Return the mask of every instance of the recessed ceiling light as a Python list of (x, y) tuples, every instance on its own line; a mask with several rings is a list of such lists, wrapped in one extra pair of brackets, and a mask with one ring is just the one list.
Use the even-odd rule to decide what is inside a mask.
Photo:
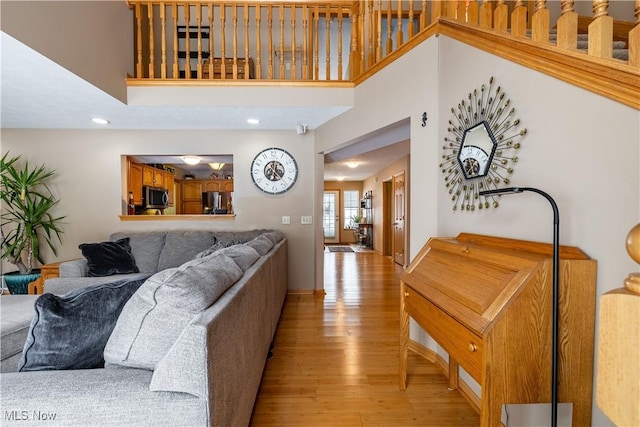
[(254, 125), (259, 124), (260, 122), (260, 120), (255, 118), (249, 118), (248, 120), (247, 118), (247, 123)]
[(350, 168), (355, 168), (360, 164), (356, 161), (350, 161), (345, 164)]
[(195, 165), (200, 163), (201, 159), (200, 157), (196, 156), (184, 156), (180, 158), (185, 163), (191, 165)]
[(95, 117), (91, 119), (94, 123), (102, 125), (106, 125), (110, 123), (109, 120), (107, 120), (103, 118), (97, 117)]

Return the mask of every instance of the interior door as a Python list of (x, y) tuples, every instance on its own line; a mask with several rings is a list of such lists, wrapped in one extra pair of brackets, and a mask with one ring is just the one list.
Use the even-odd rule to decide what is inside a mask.
[(325, 191), (323, 197), (323, 220), (324, 242), (327, 243), (340, 243), (340, 230), (339, 226), (340, 222), (339, 211), (340, 213), (339, 198), (339, 191)]
[(405, 181), (405, 174), (403, 172), (393, 177), (393, 192), (394, 196), (393, 207), (394, 212), (393, 233), (393, 261), (404, 267), (405, 263)]

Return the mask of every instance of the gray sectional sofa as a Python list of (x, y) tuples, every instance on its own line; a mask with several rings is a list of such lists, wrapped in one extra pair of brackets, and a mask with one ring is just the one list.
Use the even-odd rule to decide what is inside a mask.
[[(63, 277), (47, 280), (44, 292), (66, 293), (61, 296), (48, 295), (58, 304), (75, 304), (82, 295), (97, 289), (110, 292), (126, 283), (136, 282), (137, 289), (121, 309), (104, 350), (105, 367), (90, 369), (38, 370), (4, 373), (0, 377), (1, 405), (0, 424), (5, 425), (59, 425), (70, 426), (115, 425), (140, 426), (248, 426), (266, 361), (287, 293), (287, 240), (278, 232), (258, 230), (247, 232), (201, 232), (181, 231), (114, 234), (109, 238), (113, 242), (128, 237), (139, 272), (111, 275), (109, 280), (102, 277), (69, 277), (72, 271), (86, 275), (88, 269), (78, 260), (61, 270)], [(20, 362), (23, 367), (38, 359), (32, 354), (38, 319), (35, 315)], [(73, 335), (68, 349), (74, 350)], [(10, 341), (3, 333), (2, 344)]]

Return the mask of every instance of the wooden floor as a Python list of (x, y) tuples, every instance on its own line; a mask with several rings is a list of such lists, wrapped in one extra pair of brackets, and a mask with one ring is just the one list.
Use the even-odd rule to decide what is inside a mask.
[(277, 330), (273, 356), (267, 363), (252, 417), (251, 426), (467, 426), (479, 426), (479, 417), (458, 391), (448, 391), (447, 379), (436, 366), (410, 352), (407, 391), (400, 391), (398, 385), (399, 301), (399, 277), (403, 269), (376, 253), (325, 253), (325, 296), (289, 295)]

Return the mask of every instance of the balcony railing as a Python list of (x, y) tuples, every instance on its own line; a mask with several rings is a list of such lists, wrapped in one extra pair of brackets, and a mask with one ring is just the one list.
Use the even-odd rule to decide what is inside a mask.
[[(245, 83), (259, 81), (349, 81), (358, 82), (424, 39), (438, 32), (449, 34), (441, 26), (490, 35), (506, 44), (517, 42), (525, 55), (530, 46), (542, 47), (554, 55), (559, 53), (578, 60), (585, 60), (626, 73), (623, 79), (638, 89), (640, 73), (640, 0), (634, 0), (633, 17), (620, 21), (609, 16), (609, 0), (595, 0), (591, 2), (593, 16), (579, 16), (574, 7), (577, 1), (491, 1), (458, 0), (446, 1), (406, 0), (312, 1), (296, 0), (264, 2), (258, 1), (216, 1), (194, 0), (183, 2), (148, 0), (127, 0), (135, 15), (135, 52), (136, 74), (129, 82), (169, 81), (173, 84), (186, 81), (205, 82), (241, 80)], [(559, 16), (552, 23), (550, 15)], [(551, 13), (548, 7), (559, 8)]]

